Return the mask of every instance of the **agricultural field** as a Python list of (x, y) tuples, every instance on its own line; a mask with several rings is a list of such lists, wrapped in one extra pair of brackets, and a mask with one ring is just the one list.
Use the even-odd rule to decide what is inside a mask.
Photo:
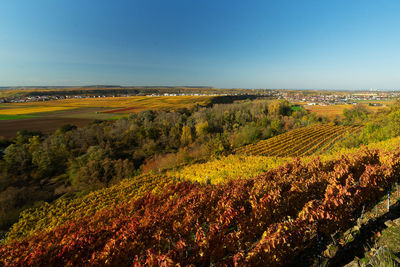
[(208, 105), (211, 101), (212, 97), (208, 96), (133, 96), (131, 97), (112, 97), (90, 98), (77, 98), (57, 100), (38, 102), (17, 103), (9, 104), (9, 107), (24, 107), (28, 108), (43, 107), (56, 107), (68, 109), (75, 108), (102, 108), (108, 110), (102, 110), (103, 113), (133, 113), (151, 109), (156, 110), (167, 110), (183, 108), (189, 108), (197, 104), (200, 105)]
[(328, 150), (336, 142), (349, 133), (355, 133), (361, 130), (361, 126), (344, 126), (322, 125), (315, 125), (299, 128), (277, 136), (269, 139), (265, 140), (236, 149), (237, 154), (257, 155), (268, 156), (287, 157), (308, 156), (317, 153), (322, 153)]
[(93, 120), (85, 118), (84, 119), (76, 118), (60, 118), (48, 117), (20, 116), (16, 118), (12, 115), (7, 115), (9, 119), (1, 120), (2, 116), (0, 116), (0, 135), (6, 138), (10, 138), (14, 137), (17, 132), (22, 130), (39, 131), (43, 133), (49, 134), (57, 129), (62, 126), (68, 124), (74, 125), (78, 127), (83, 127), (89, 124)]
[(10, 107), (4, 108), (5, 107), (0, 107), (0, 115), (22, 115), (31, 114), (42, 113), (46, 113), (65, 110), (74, 109), (74, 107), (51, 106), (33, 106), (13, 108), (11, 105)]
[[(302, 102), (302, 106), (307, 110), (319, 116), (327, 117), (331, 119), (333, 119), (336, 117), (342, 117), (343, 115), (343, 111), (346, 109), (350, 109), (354, 107), (355, 106), (351, 104), (335, 105), (322, 106), (320, 105), (306, 105)], [(376, 112), (381, 109), (393, 103), (393, 101), (359, 101), (360, 104), (363, 104), (364, 107), (371, 112)], [(382, 106), (371, 106), (367, 105), (370, 103), (378, 104), (382, 104)]]
[(332, 105), (326, 106), (314, 105), (312, 106), (304, 105), (304, 108), (309, 111), (319, 116), (323, 116), (331, 118), (335, 118), (337, 116), (341, 117), (343, 114), (344, 109), (349, 109), (353, 106), (351, 105)]
[[(198, 163), (185, 166), (178, 170), (174, 171), (167, 171), (167, 176), (185, 180), (207, 184), (217, 184), (226, 183), (232, 180), (241, 179), (248, 179), (256, 176), (276, 168), (294, 160), (294, 157), (279, 157), (257, 156), (238, 154), (232, 154), (227, 156), (223, 156), (217, 159), (214, 159), (204, 163)], [(338, 150), (333, 153), (332, 151), (327, 151), (323, 154), (319, 153), (299, 158), (303, 163), (308, 163), (314, 161), (329, 162), (327, 161), (337, 160), (347, 155), (359, 153), (363, 150), (359, 148), (353, 148), (351, 149), (344, 149)], [(371, 150), (376, 150), (383, 147), (387, 151), (392, 151), (396, 149), (400, 146), (400, 137), (396, 137), (391, 139), (375, 143), (371, 143), (365, 147)]]
[(189, 108), (195, 105), (206, 105), (212, 102), (212, 96), (164, 96), (157, 97), (141, 96), (135, 96), (133, 97), (116, 97), (94, 98), (78, 98), (59, 100), (18, 103), (9, 103), (0, 105), (0, 136), (7, 137), (11, 137), (15, 135), (17, 131), (26, 129), (29, 130), (39, 130), (46, 133), (50, 133), (65, 124), (74, 124), (79, 127), (84, 126), (96, 119), (103, 120), (113, 120), (128, 116), (131, 113), (139, 112), (150, 109), (157, 110), (170, 110), (182, 108)]
[(5, 115), (1, 114), (0, 117), (0, 121), (3, 120), (11, 120), (26, 119), (33, 118), (36, 116), (32, 115)]

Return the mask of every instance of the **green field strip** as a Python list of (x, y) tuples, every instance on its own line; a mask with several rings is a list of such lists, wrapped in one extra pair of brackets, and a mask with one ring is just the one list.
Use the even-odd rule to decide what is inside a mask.
[(35, 118), (39, 116), (29, 115), (0, 115), (0, 120), (11, 120), (24, 119)]

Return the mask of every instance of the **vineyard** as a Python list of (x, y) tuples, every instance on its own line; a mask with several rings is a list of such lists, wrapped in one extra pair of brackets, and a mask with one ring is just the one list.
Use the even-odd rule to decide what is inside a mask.
[(168, 173), (170, 177), (176, 177), (182, 180), (187, 180), (202, 183), (210, 183), (214, 184), (223, 183), (233, 179), (247, 179), (277, 167), (291, 160), (290, 158), (283, 158), (259, 156), (233, 155), (235, 154), (223, 157), (208, 162), (189, 165), (177, 171)]
[(296, 129), (269, 139), (265, 140), (236, 149), (237, 154), (257, 155), (270, 156), (287, 157), (308, 156), (317, 153), (321, 154), (326, 151), (336, 142), (348, 133), (355, 133), (361, 130), (361, 126), (344, 126), (322, 125), (318, 125), (314, 126), (310, 126)]
[[(254, 177), (284, 164), (293, 160), (293, 158), (287, 157), (279, 157), (257, 156), (238, 154), (230, 154), (232, 155), (222, 157), (203, 163), (192, 164), (175, 171), (168, 171), (167, 174), (170, 177), (175, 177), (182, 180), (186, 180), (194, 182), (215, 184), (227, 182), (234, 179), (246, 179)], [(307, 156), (300, 159), (304, 164), (315, 160), (320, 160), (323, 162), (337, 160), (341, 157), (347, 154), (355, 154), (361, 151), (361, 148), (354, 148), (350, 149), (343, 149), (334, 151), (334, 153), (327, 153)], [(390, 151), (396, 149), (400, 144), (400, 138), (396, 137), (391, 139), (375, 143), (372, 143), (366, 146), (369, 149), (376, 149), (385, 148), (386, 151)]]
[[(121, 203), (125, 203), (141, 197), (147, 192), (158, 193), (168, 185), (178, 180), (185, 180), (196, 183), (222, 184), (237, 179), (251, 179), (261, 174), (278, 167), (293, 160), (289, 158), (278, 158), (258, 156), (230, 155), (206, 163), (189, 165), (178, 171), (168, 173), (168, 175), (159, 175), (149, 174), (138, 176), (134, 178), (127, 179), (112, 187), (92, 192), (87, 195), (74, 199), (62, 198), (51, 204), (46, 203), (38, 208), (27, 210), (23, 212), (18, 222), (14, 224), (8, 235), (8, 240), (17, 239), (31, 235), (42, 230), (47, 231), (63, 224), (71, 220), (76, 220), (80, 218), (93, 215), (97, 212), (106, 209), (110, 209)], [(367, 149), (377, 149), (384, 146), (386, 152), (390, 152), (400, 145), (400, 138), (393, 138), (393, 139), (369, 145)], [(354, 149), (350, 150), (344, 150), (333, 155), (325, 155), (317, 158), (323, 162), (338, 160), (347, 154), (358, 154), (363, 149)], [(301, 158), (302, 164), (306, 164), (316, 160), (316, 157)]]
[[(304, 163), (297, 159), (282, 166), (254, 178), (233, 180), (216, 185), (187, 182), (174, 182), (161, 189), (143, 196), (122, 199), (98, 211), (82, 217), (86, 204), (88, 209), (111, 198), (106, 190), (96, 194), (94, 205), (87, 199), (78, 204), (79, 216), (71, 216), (69, 220), (61, 224), (56, 223), (46, 231), (37, 231), (19, 240), (10, 237), (6, 243), (0, 246), (0, 263), (7, 265), (73, 265), (80, 264), (113, 265), (119, 264), (154, 265), (192, 264), (199, 265), (247, 265), (282, 266), (288, 264), (305, 249), (315, 244), (317, 236), (329, 236), (338, 231), (343, 231), (353, 224), (362, 208), (371, 208), (400, 176), (400, 150), (370, 150), (365, 148), (354, 154), (349, 154), (338, 159), (323, 162), (316, 160)], [(60, 212), (69, 213), (75, 212), (60, 205)]]
[(119, 203), (125, 203), (138, 198), (148, 192), (156, 193), (173, 181), (173, 179), (168, 177), (152, 175), (143, 175), (131, 179), (127, 179), (112, 187), (92, 192), (87, 195), (72, 200), (63, 198), (59, 199), (53, 204), (46, 203), (38, 208), (24, 211), (21, 216), (19, 221), (14, 225), (8, 235), (8, 239), (10, 240), (30, 235), (38, 231), (49, 230), (70, 220), (75, 220), (87, 216), (91, 216), (97, 212), (106, 209), (111, 209)]

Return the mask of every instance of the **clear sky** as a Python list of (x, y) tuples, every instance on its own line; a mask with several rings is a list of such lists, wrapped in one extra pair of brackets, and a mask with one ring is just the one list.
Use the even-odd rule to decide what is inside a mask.
[(279, 88), (342, 89), (400, 89), (400, 1), (354, 0), (303, 0), (249, 1), (239, 0), (141, 0), (0, 0), (0, 86), (29, 85), (82, 85), (103, 84), (126, 85), (204, 85), (226, 88)]

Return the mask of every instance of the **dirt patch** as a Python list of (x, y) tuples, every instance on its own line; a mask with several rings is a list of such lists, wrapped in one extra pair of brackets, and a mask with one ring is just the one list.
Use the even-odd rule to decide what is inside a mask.
[(106, 111), (101, 112), (104, 113), (119, 113), (123, 112), (122, 113), (127, 111), (132, 112), (134, 112), (134, 110), (138, 110), (138, 108), (136, 107), (130, 107), (128, 108), (118, 109)]
[(54, 131), (60, 127), (66, 124), (72, 124), (78, 127), (82, 127), (88, 124), (94, 120), (88, 119), (62, 118), (32, 118), (30, 119), (6, 120), (0, 121), (0, 136), (3, 136), (7, 138), (13, 137), (18, 131), (23, 130), (36, 130), (40, 131), (44, 133), (50, 133)]

